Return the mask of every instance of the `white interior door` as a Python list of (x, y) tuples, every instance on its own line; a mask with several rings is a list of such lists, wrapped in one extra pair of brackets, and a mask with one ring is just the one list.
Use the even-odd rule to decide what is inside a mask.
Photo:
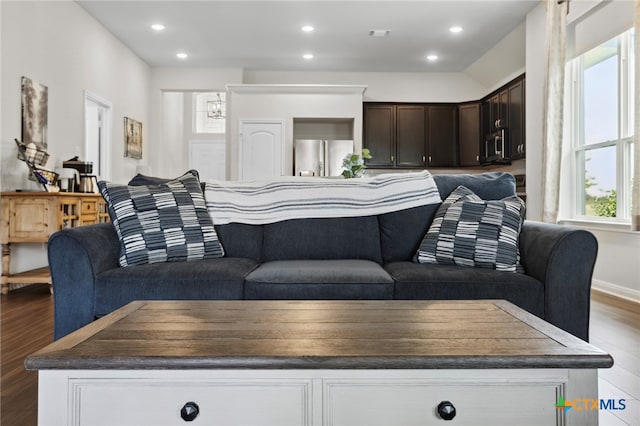
[(109, 180), (110, 176), (111, 129), (112, 115), (112, 104), (108, 101), (88, 92), (85, 92), (84, 119), (85, 117), (85, 137), (84, 158), (80, 158), (80, 160), (93, 162), (93, 174), (102, 179)]
[(283, 164), (284, 123), (281, 121), (240, 121), (240, 149), (239, 180), (257, 180), (284, 175), (282, 168)]

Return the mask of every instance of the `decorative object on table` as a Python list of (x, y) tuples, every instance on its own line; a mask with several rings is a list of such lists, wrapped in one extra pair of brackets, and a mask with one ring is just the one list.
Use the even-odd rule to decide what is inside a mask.
[(48, 87), (43, 85), (23, 76), (21, 82), (22, 120), (22, 141), (26, 144), (34, 143), (40, 150), (46, 150), (48, 146), (47, 138), (48, 116)]
[(46, 168), (45, 166), (50, 155), (45, 151), (37, 147), (37, 145), (33, 142), (26, 144), (16, 139), (14, 139), (18, 148), (17, 158), (26, 163), (29, 169), (29, 179), (35, 181), (43, 186), (44, 190), (48, 192), (57, 192), (60, 190), (56, 185), (58, 178), (58, 174), (55, 172)]
[(360, 155), (353, 153), (348, 154), (343, 160), (343, 169), (342, 176), (345, 178), (357, 178), (362, 177), (366, 167), (364, 160), (372, 158), (369, 149), (364, 148)]
[(123, 156), (134, 159), (142, 159), (142, 123), (129, 117), (124, 117), (125, 152)]
[(72, 192), (89, 193), (97, 192), (97, 177), (91, 173), (93, 173), (93, 163), (89, 161), (80, 161), (78, 155), (62, 163), (63, 168), (71, 169), (75, 170), (72, 183), (67, 187), (70, 187)]

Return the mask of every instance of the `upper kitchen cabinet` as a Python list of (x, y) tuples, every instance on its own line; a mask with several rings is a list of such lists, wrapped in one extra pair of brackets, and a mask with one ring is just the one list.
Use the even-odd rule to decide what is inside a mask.
[(369, 148), (373, 158), (367, 161), (368, 166), (373, 167), (412, 168), (457, 166), (458, 123), (457, 114), (457, 105), (403, 104), (378, 104), (373, 103), (364, 105), (364, 147)]
[(457, 105), (428, 106), (428, 165), (431, 167), (448, 167), (457, 166), (458, 148), (458, 119), (457, 115), (458, 109)]
[(388, 167), (395, 166), (395, 105), (379, 104), (364, 104), (363, 129), (363, 146), (371, 150), (372, 158), (366, 161), (369, 166)]
[(471, 167), (497, 163), (503, 164), (525, 157), (525, 78), (523, 74), (480, 100), (457, 103), (387, 103), (365, 102), (363, 110), (363, 146), (370, 149), (373, 158), (367, 161), (367, 165), (373, 168)]
[[(488, 164), (500, 156), (500, 162), (525, 158), (525, 102), (524, 95), (525, 79), (523, 74), (483, 99), (481, 106), (482, 142), (480, 155), (482, 164)], [(503, 128), (506, 141), (496, 142), (495, 136)], [(496, 151), (502, 153), (497, 156)]]
[(525, 142), (525, 80), (523, 79), (509, 86), (508, 90), (509, 130), (511, 153), (511, 159), (514, 160), (525, 158), (526, 145)]
[(424, 167), (426, 160), (426, 149), (425, 138), (426, 126), (425, 107), (420, 105), (398, 105), (396, 108), (396, 166), (401, 167)]
[(396, 167), (401, 168), (424, 167), (426, 159), (426, 149), (425, 138), (426, 126), (425, 107), (421, 105), (407, 104), (364, 104), (364, 146), (370, 150), (372, 158), (366, 162), (370, 167)]
[(481, 102), (473, 102), (466, 104), (461, 104), (458, 109), (459, 125), (459, 166), (476, 166), (480, 164), (481, 126), (480, 120), (481, 112)]

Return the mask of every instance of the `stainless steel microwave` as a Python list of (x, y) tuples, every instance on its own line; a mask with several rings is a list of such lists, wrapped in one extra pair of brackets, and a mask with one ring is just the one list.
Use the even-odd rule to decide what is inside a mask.
[(485, 139), (483, 145), (483, 164), (511, 164), (510, 160), (508, 140), (508, 133), (506, 128), (500, 128), (489, 134)]

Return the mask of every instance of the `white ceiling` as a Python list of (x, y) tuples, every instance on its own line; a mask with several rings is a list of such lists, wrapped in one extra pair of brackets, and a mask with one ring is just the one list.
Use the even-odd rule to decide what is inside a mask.
[[(464, 1), (460, 0), (384, 1), (241, 1), (184, 1), (102, 1), (88, 0), (77, 2), (152, 67), (236, 67), (252, 70), (326, 71), (457, 72), (464, 70), (526, 19), (526, 14), (538, 4), (539, 0)], [(387, 29), (391, 31), (387, 38), (374, 38), (367, 34), (373, 29)], [(158, 34), (150, 29), (152, 23), (163, 23), (167, 28)], [(307, 23), (316, 27), (312, 33), (303, 33), (300, 28)], [(190, 57), (179, 61), (174, 55), (179, 51), (186, 51)], [(464, 30), (457, 34), (450, 33), (449, 28), (454, 25), (462, 26)], [(426, 54), (435, 53), (440, 57), (436, 62), (426, 61)], [(301, 58), (308, 51), (316, 56), (311, 61)]]

